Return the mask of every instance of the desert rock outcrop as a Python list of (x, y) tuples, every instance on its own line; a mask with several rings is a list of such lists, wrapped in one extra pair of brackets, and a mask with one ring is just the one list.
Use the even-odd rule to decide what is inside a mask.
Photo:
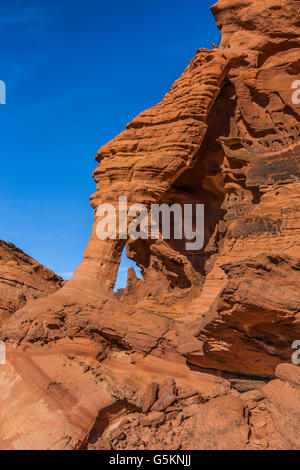
[(0, 240), (0, 324), (10, 318), (15, 312), (26, 304), (30, 300), (49, 295), (63, 286), (64, 282), (62, 278), (54, 274), (54, 272), (44, 267), (12, 244)]
[[(294, 81), (300, 78), (299, 43), (299, 0), (220, 0), (211, 8), (223, 36), (219, 47), (198, 50), (194, 58), (160, 103), (136, 117), (119, 136), (99, 149), (96, 160), (100, 163), (93, 174), (98, 188), (91, 198), (95, 221), (83, 260), (70, 281), (56, 293), (19, 309), (0, 329), (0, 339), (6, 341), (8, 364), (0, 369), (1, 382), (6, 400), (0, 400), (0, 440), (2, 448), (32, 448), (34, 442), (41, 448), (136, 449), (294, 449), (299, 447), (299, 387), (298, 366), (291, 364), (293, 340), (300, 340), (299, 316), (300, 312), (300, 106), (292, 98)], [(205, 232), (204, 249), (186, 252), (184, 240), (100, 240), (96, 235), (97, 208), (102, 202), (117, 205), (119, 196), (127, 196), (129, 203), (205, 204)], [(127, 288), (117, 296), (112, 292), (124, 246), (141, 269), (143, 280), (129, 272)]]

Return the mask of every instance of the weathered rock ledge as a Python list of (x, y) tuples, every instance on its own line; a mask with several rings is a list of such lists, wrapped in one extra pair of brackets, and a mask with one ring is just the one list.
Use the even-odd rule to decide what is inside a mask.
[[(96, 235), (97, 217), (81, 264), (70, 281), (53, 294), (22, 305), (0, 327), (0, 337), (7, 345), (7, 365), (0, 365), (0, 447), (12, 449), (294, 449), (299, 448), (300, 424), (299, 398), (300, 368), (291, 362), (293, 340), (300, 340), (300, 118), (299, 107), (292, 99), (292, 83), (300, 77), (299, 44), (299, 0), (219, 0), (211, 9), (223, 34), (221, 44), (211, 50), (199, 49), (194, 58), (160, 103), (136, 117), (119, 136), (100, 148), (96, 158), (99, 164), (94, 173), (97, 189), (90, 199), (94, 210), (102, 203), (116, 203), (119, 196), (128, 196), (128, 203), (201, 203), (205, 205), (205, 245), (199, 252), (188, 252), (180, 240), (100, 240)], [(143, 279), (138, 280), (131, 270), (125, 291), (115, 296), (113, 288), (124, 246), (128, 254), (141, 268)]]

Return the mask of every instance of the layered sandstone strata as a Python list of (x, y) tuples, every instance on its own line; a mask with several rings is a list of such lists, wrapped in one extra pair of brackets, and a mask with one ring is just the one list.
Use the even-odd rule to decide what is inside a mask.
[[(72, 280), (56, 293), (18, 310), (0, 331), (0, 339), (6, 340), (9, 364), (0, 369), (6, 400), (0, 401), (0, 435), (3, 448), (81, 448), (258, 449), (297, 448), (300, 425), (297, 402), (298, 384), (298, 366), (290, 364), (293, 341), (300, 339), (299, 313), (300, 309), (300, 177), (299, 106), (292, 98), (293, 84), (300, 76), (299, 46), (300, 32), (298, 0), (221, 0), (211, 8), (223, 35), (219, 48), (198, 50), (193, 60), (160, 103), (136, 117), (122, 133), (97, 152), (98, 166), (94, 173), (98, 189), (91, 199), (94, 210), (103, 202), (117, 205), (119, 196), (128, 196), (128, 203), (201, 203), (205, 205), (205, 244), (199, 252), (186, 251), (184, 240), (101, 240), (96, 236), (97, 215), (82, 263), (77, 269)], [(112, 293), (122, 252), (126, 245), (127, 253), (141, 268), (143, 280), (129, 273), (127, 288), (119, 296)], [(25, 420), (29, 413), (32, 417), (31, 423)], [(17, 390), (11, 385), (19, 382)]]
[(16, 311), (22, 307), (29, 301), (44, 296), (50, 295), (62, 287), (64, 282), (62, 278), (54, 274), (54, 272), (46, 268), (27, 255), (22, 251), (10, 243), (0, 240), (0, 324), (10, 318)]

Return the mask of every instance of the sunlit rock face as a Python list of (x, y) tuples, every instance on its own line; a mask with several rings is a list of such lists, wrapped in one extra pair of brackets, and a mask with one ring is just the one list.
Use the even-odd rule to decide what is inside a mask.
[[(295, 81), (300, 80), (299, 42), (299, 0), (221, 0), (211, 8), (222, 34), (221, 45), (210, 50), (199, 49), (194, 58), (160, 103), (136, 117), (119, 136), (100, 148), (96, 158), (99, 164), (94, 173), (97, 189), (90, 199), (94, 210), (102, 203), (117, 204), (119, 196), (127, 196), (129, 203), (203, 204), (205, 208), (204, 248), (187, 252), (184, 240), (101, 240), (96, 236), (97, 217), (81, 264), (70, 281), (56, 293), (19, 308), (3, 326), (0, 335), (7, 345), (7, 365), (0, 366), (6, 399), (0, 406), (0, 437), (2, 448), (32, 448), (32, 432), (39, 433), (39, 448), (139, 449), (290, 449), (297, 448), (300, 425), (297, 401), (299, 391), (298, 366), (291, 364), (292, 343), (300, 338), (299, 316), (300, 308), (300, 180), (299, 105), (293, 97)], [(124, 245), (128, 255), (141, 269), (143, 280), (130, 271), (126, 289), (115, 296), (113, 289)], [(30, 403), (31, 422), (25, 420), (24, 401)], [(49, 433), (48, 418), (57, 424)], [(91, 401), (87, 400), (87, 388), (91, 389)], [(13, 407), (13, 427), (9, 410)], [(294, 419), (287, 425), (291, 413)]]
[(64, 283), (63, 279), (56, 275), (50, 270), (41, 265), (12, 244), (0, 240), (0, 325), (10, 318), (13, 314), (30, 300), (49, 295), (62, 287)]

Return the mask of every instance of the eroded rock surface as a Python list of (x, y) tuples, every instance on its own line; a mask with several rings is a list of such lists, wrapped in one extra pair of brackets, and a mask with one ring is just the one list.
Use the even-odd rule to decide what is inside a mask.
[(49, 295), (53, 293), (63, 286), (64, 282), (62, 278), (54, 274), (54, 272), (44, 267), (12, 244), (0, 240), (0, 324), (9, 318), (30, 300)]
[[(221, 45), (210, 50), (199, 49), (190, 64), (160, 103), (136, 117), (121, 134), (100, 149), (97, 154), (99, 165), (93, 174), (98, 187), (91, 199), (94, 210), (102, 203), (118, 203), (119, 196), (128, 196), (128, 204), (137, 203), (196, 203), (205, 205), (205, 244), (201, 251), (185, 251), (185, 240), (100, 240), (96, 234), (97, 217), (81, 264), (70, 281), (56, 293), (19, 309), (0, 329), (0, 339), (6, 341), (8, 364), (0, 367), (4, 399), (0, 403), (0, 439), (2, 448), (31, 448), (37, 433), (39, 448), (138, 449), (292, 449), (299, 447), (299, 368), (291, 363), (293, 341), (300, 339), (299, 315), (300, 311), (300, 177), (299, 106), (292, 99), (294, 81), (300, 78), (299, 43), (299, 0), (221, 0), (211, 8), (222, 34)], [(141, 268), (143, 279), (138, 279), (130, 270), (126, 289), (117, 295), (112, 292), (124, 246), (128, 254)], [(46, 420), (57, 423), (50, 430)]]

